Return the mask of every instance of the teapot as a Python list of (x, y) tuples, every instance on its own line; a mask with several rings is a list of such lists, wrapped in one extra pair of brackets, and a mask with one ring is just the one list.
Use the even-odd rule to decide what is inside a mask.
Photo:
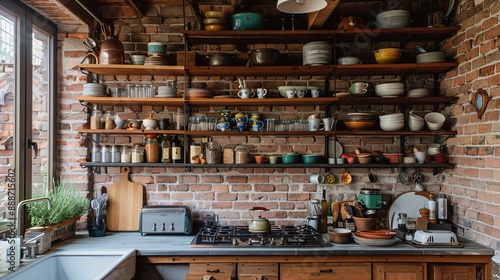
[(261, 216), (261, 212), (257, 217), (253, 217), (251, 213), (250, 212), (255, 211), (268, 211), (268, 209), (264, 207), (253, 207), (253, 208), (249, 210), (250, 216), (252, 217), (252, 220), (249, 225), (249, 231), (253, 233), (262, 233), (269, 232), (271, 229), (271, 225), (268, 219)]

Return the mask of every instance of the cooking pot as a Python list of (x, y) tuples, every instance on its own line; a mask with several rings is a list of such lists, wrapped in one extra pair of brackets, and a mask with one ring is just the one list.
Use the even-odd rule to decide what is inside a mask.
[(253, 217), (251, 213), (253, 211), (267, 211), (269, 210), (264, 207), (253, 207), (253, 208), (249, 210), (250, 215), (252, 218), (252, 220), (249, 225), (249, 231), (253, 233), (262, 233), (269, 232), (271, 228), (270, 222), (267, 218), (263, 218), (260, 213), (257, 217)]
[(228, 66), (233, 65), (237, 55), (233, 54), (222, 53), (218, 53), (206, 57), (209, 58), (209, 65), (212, 66)]
[(242, 12), (240, 13), (232, 14), (233, 30), (257, 30), (262, 29), (264, 21), (264, 15), (260, 13), (250, 12)]
[(262, 49), (257, 49), (252, 51), (250, 55), (250, 58), (247, 64), (249, 66), (254, 65), (258, 66), (265, 65), (272, 65), (277, 63), (279, 55), (279, 50), (270, 48), (260, 48)]

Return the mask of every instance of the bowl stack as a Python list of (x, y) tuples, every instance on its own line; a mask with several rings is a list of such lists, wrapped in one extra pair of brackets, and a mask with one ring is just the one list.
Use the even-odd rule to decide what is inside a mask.
[(388, 114), (379, 116), (381, 129), (385, 131), (397, 131), (403, 128), (404, 126), (404, 117), (403, 113), (395, 113), (391, 114)]
[(347, 120), (344, 121), (345, 124), (349, 129), (354, 130), (368, 130), (372, 128), (375, 125), (376, 121), (373, 115), (369, 113), (349, 113), (347, 116)]
[(146, 57), (146, 55), (142, 53), (132, 53), (129, 58), (130, 62), (130, 64), (137, 65), (143, 65), (145, 61)]
[(391, 11), (387, 11), (379, 13), (376, 17), (377, 27), (382, 29), (389, 28), (405, 28), (410, 26), (410, 15), (409, 11), (403, 10), (389, 10)]
[(384, 97), (396, 97), (400, 96), (404, 94), (404, 83), (401, 83), (398, 82), (394, 83), (388, 83), (380, 84), (375, 86), (375, 93), (377, 96)]
[(156, 97), (177, 97), (177, 88), (172, 86), (159, 86), (158, 89), (158, 95), (157, 93)]
[(426, 88), (418, 88), (414, 89), (408, 90), (407, 95), (407, 97), (424, 97), (429, 96), (429, 90)]
[(166, 54), (166, 47), (164, 43), (158, 42), (152, 42), (148, 43), (148, 51), (146, 59), (145, 57), (144, 65), (166, 65), (168, 64)]
[(227, 22), (225, 18), (224, 13), (217, 11), (209, 11), (205, 12), (205, 18), (207, 19), (203, 20), (203, 21), (205, 25), (205, 30), (208, 31), (213, 31), (226, 30), (227, 28)]
[(87, 83), (83, 85), (83, 93), (81, 93), (85, 96), (107, 96), (107, 87), (105, 84), (95, 83)]
[(417, 63), (424, 63), (441, 62), (445, 62), (446, 57), (444, 52), (438, 52), (440, 51), (436, 52), (427, 52), (417, 55), (416, 60)]
[(419, 131), (423, 129), (425, 121), (423, 120), (425, 119), (418, 115), (411, 112), (409, 114), (408, 122), (408, 126), (411, 131)]

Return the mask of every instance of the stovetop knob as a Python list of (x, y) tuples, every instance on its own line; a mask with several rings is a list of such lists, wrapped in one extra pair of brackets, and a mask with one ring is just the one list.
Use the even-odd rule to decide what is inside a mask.
[(233, 238), (232, 241), (233, 246), (234, 245), (238, 245), (239, 244), (236, 238)]

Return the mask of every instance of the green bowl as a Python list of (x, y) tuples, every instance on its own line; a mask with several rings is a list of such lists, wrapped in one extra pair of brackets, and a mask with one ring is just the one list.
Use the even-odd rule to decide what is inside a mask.
[(281, 157), (283, 165), (284, 164), (289, 164), (298, 163), (300, 158), (300, 155), (296, 154), (285, 154)]
[(308, 164), (312, 164), (319, 163), (321, 159), (321, 155), (317, 154), (309, 154), (305, 155), (302, 155), (302, 159), (303, 163)]
[(237, 13), (232, 15), (233, 26), (233, 30), (258, 30), (262, 29), (264, 21), (264, 15), (260, 13), (244, 12), (240, 13)]

